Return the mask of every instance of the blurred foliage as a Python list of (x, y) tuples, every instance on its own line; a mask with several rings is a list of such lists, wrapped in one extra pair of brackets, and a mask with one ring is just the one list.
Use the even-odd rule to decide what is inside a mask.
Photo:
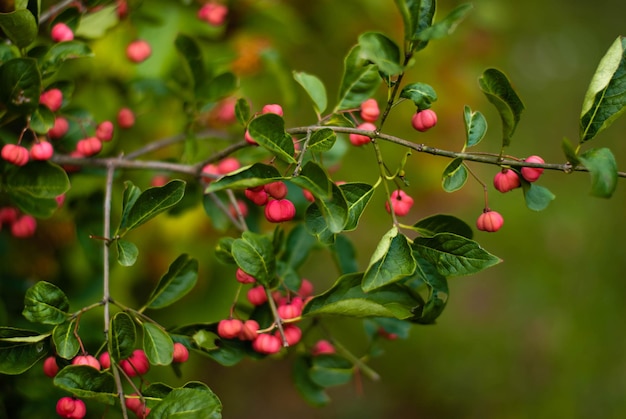
[[(232, 418), (414, 418), (573, 418), (626, 416), (626, 339), (618, 332), (626, 311), (626, 288), (622, 275), (626, 267), (622, 245), (626, 224), (622, 222), (626, 200), (621, 186), (610, 201), (585, 196), (590, 185), (587, 175), (549, 172), (542, 181), (558, 197), (544, 213), (529, 212), (520, 193), (490, 194), (490, 206), (503, 214), (506, 226), (496, 235), (479, 235), (480, 242), (505, 262), (481, 274), (450, 281), (452, 304), (434, 327), (413, 327), (407, 341), (382, 342), (386, 355), (370, 362), (383, 378), (379, 383), (366, 380), (331, 390), (332, 404), (319, 410), (306, 406), (292, 386), (290, 361), (247, 361), (228, 369), (198, 356), (182, 367), (186, 380), (197, 379), (206, 382), (223, 401), (225, 417)], [(290, 75), (293, 70), (316, 74), (326, 85), (331, 96), (338, 90), (343, 57), (364, 30), (379, 30), (400, 41), (402, 23), (392, 1), (368, 0), (236, 0), (232, 2), (230, 22), (224, 33), (210, 33), (196, 21), (192, 9), (185, 15), (168, 0), (158, 0), (154, 7), (171, 8), (167, 21), (156, 22), (149, 12), (140, 16), (139, 34), (121, 24), (94, 45), (95, 58), (67, 68), (74, 75), (98, 74), (99, 85), (85, 86), (75, 92), (76, 104), (98, 102), (98, 118), (112, 118), (121, 106), (132, 105), (138, 113), (138, 125), (116, 138), (134, 149), (146, 141), (170, 136), (185, 129), (179, 113), (182, 101), (164, 100), (167, 87), (151, 80), (156, 75), (176, 75), (182, 66), (173, 48), (155, 48), (151, 62), (133, 66), (124, 59), (124, 46), (137, 36), (159, 37), (161, 45), (171, 44), (179, 31), (205, 38), (202, 44), (216, 69), (224, 66), (221, 56), (237, 57), (233, 70), (242, 77), (241, 90), (257, 110), (263, 103), (283, 103), (287, 125), (303, 125), (315, 120), (306, 96)], [(549, 162), (564, 162), (560, 146), (563, 136), (576, 139), (582, 99), (598, 61), (616, 36), (624, 33), (623, 4), (619, 0), (502, 2), (497, 0), (474, 0), (474, 9), (452, 37), (431, 42), (407, 77), (433, 85), (440, 99), (433, 105), (439, 116), (437, 128), (418, 137), (409, 122), (415, 107), (406, 103), (396, 109), (386, 125), (389, 134), (457, 151), (463, 146), (463, 106), (484, 112), (491, 129), (479, 148), (492, 151), (499, 142), (499, 117), (479, 90), (477, 78), (487, 66), (506, 71), (526, 107), (508, 154), (540, 154)], [(101, 231), (94, 209), (103, 197), (93, 191), (99, 177), (74, 177), (66, 206), (51, 219), (42, 221), (34, 239), (20, 241), (0, 233), (0, 325), (27, 326), (21, 316), (23, 292), (37, 280), (47, 280), (64, 288), (76, 306), (96, 301), (101, 293), (99, 255), (86, 237)], [(162, 319), (155, 311), (154, 318), (169, 326), (196, 321), (213, 322), (225, 316), (237, 284), (212, 255), (218, 234), (199, 207), (155, 220), (131, 238), (143, 250), (134, 268), (114, 267), (112, 293), (128, 305), (142, 303), (176, 254), (187, 253), (201, 262), (197, 288)], [(415, 220), (436, 212), (452, 213), (471, 224), (482, 208), (481, 186), (470, 180), (463, 190), (450, 195), (441, 190), (440, 176), (448, 160), (413, 153), (405, 173), (416, 201)], [(6, 412), (14, 405), (28, 405), (22, 417), (49, 417), (61, 391), (43, 383), (41, 369), (36, 367), (23, 376), (0, 378)], [(369, 210), (361, 221), (369, 227), (352, 232), (364, 268), (380, 236), (389, 228), (386, 212)], [(363, 150), (357, 148), (333, 176), (339, 180), (367, 179), (373, 171), (363, 161)], [(365, 334), (352, 320), (336, 320), (329, 327), (351, 350), (366, 345)], [(596, 140), (612, 148), (621, 169), (626, 151), (621, 139), (626, 124), (622, 119)], [(320, 253), (302, 268), (320, 289), (332, 282), (324, 270), (329, 262)], [(182, 384), (171, 371), (155, 369), (149, 377)], [(497, 169), (472, 164), (472, 169), (488, 183)], [(154, 173), (126, 173), (138, 185), (146, 187)], [(384, 144), (384, 155), (399, 162), (404, 150)], [(100, 339), (101, 330), (80, 330), (87, 341)], [(462, 2), (441, 1), (440, 17)], [(383, 207), (383, 196), (375, 195), (370, 208)], [(105, 408), (88, 404), (90, 413)], [(118, 217), (122, 202), (113, 200)], [(131, 82), (131, 90), (125, 91), (121, 82)], [(227, 37), (226, 47), (215, 41)]]

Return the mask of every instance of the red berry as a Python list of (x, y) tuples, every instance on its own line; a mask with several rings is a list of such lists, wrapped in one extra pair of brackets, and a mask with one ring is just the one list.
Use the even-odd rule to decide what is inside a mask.
[(76, 146), (76, 150), (81, 156), (88, 157), (99, 153), (102, 149), (102, 142), (96, 137), (89, 137), (78, 141)]
[(133, 393), (128, 396), (125, 397), (125, 404), (127, 408), (128, 409), (136, 413), (138, 409), (142, 408), (143, 404), (137, 393)]
[[(534, 182), (539, 179), (542, 174), (544, 170), (543, 168), (525, 167), (521, 167), (521, 173), (525, 180), (529, 182)], [(525, 159), (525, 162), (532, 163), (538, 163), (542, 164), (546, 162), (539, 156), (533, 155)]]
[(140, 349), (136, 349), (127, 359), (120, 361), (120, 367), (131, 377), (138, 375), (144, 375), (149, 371), (150, 365), (149, 361), (144, 351)]
[(70, 27), (63, 23), (57, 23), (52, 27), (51, 32), (51, 37), (54, 42), (59, 42), (70, 41), (74, 39), (74, 34)]
[[(352, 144), (356, 146), (361, 146), (367, 144), (371, 142), (371, 138), (367, 135), (357, 134), (354, 133), (349, 135), (349, 139)], [(375, 131), (376, 127), (373, 123), (369, 122), (365, 122), (356, 127), (358, 129), (370, 131)]]
[(217, 179), (221, 175), (219, 171), (219, 170), (215, 164), (206, 164), (202, 169), (202, 174), (213, 175), (211, 176), (203, 176), (201, 180), (207, 184), (209, 184), (213, 179)]
[(59, 416), (63, 418), (70, 419), (82, 419), (86, 414), (86, 408), (84, 403), (82, 400), (71, 397), (66, 396), (58, 400), (56, 407), (56, 411)]
[(144, 61), (150, 57), (151, 53), (151, 46), (147, 41), (143, 40), (137, 40), (132, 42), (128, 45), (126, 50), (126, 54), (129, 60), (135, 63), (140, 63)]
[(258, 145), (258, 143), (252, 137), (249, 132), (249, 130), (246, 130), (245, 133), (244, 138), (246, 142), (252, 145)]
[(325, 340), (320, 340), (315, 343), (315, 344), (311, 350), (312, 355), (317, 356), (317, 355), (328, 354), (334, 354), (336, 351), (333, 345), (329, 341)]
[(178, 363), (183, 363), (187, 361), (189, 357), (189, 352), (187, 348), (181, 343), (177, 342), (174, 343), (173, 352), (173, 362)]
[(22, 215), (11, 224), (11, 233), (14, 237), (19, 238), (28, 238), (33, 236), (35, 232), (36, 228), (36, 222), (35, 218), (30, 215)]
[(312, 283), (307, 279), (302, 279), (300, 287), (297, 294), (302, 298), (306, 298), (312, 295), (313, 293), (314, 287)]
[(0, 153), (1, 157), (8, 162), (13, 164), (17, 166), (23, 166), (27, 164), (29, 160), (29, 152), (26, 148), (19, 145), (11, 144), (5, 144), (2, 149)]
[(307, 189), (303, 189), (302, 191), (304, 196), (307, 201), (311, 202), (315, 202), (315, 198), (312, 193), (308, 190)]
[(292, 220), (294, 218), (296, 211), (294, 204), (290, 201), (286, 199), (276, 199), (278, 200), (273, 200), (268, 203), (265, 208), (265, 216), (268, 221), (274, 223), (278, 223)]
[(103, 369), (107, 369), (110, 368), (111, 363), (110, 360), (110, 356), (108, 352), (103, 352), (98, 358), (99, 361), (101, 366)]
[(56, 203), (57, 201), (57, 207), (61, 207), (65, 201), (65, 194), (63, 194), (55, 197)]
[(294, 301), (277, 307), (277, 311), (280, 318), (285, 320), (298, 318), (301, 314), (303, 305), (302, 299), (298, 298), (298, 302), (294, 297)]
[(478, 217), (476, 224), (478, 230), (489, 232), (495, 232), (499, 230), (503, 225), (503, 217), (496, 211), (487, 210)]
[(219, 173), (224, 175), (232, 172), (239, 169), (241, 166), (237, 158), (231, 157), (229, 157), (224, 159), (217, 164), (217, 169)]
[(382, 327), (377, 330), (378, 335), (388, 340), (396, 340), (398, 337), (398, 335), (394, 333), (391, 333), (387, 331), (383, 328)]
[(128, 14), (128, 4), (126, 0), (117, 0), (117, 6), (116, 10), (118, 18), (120, 19), (124, 19)]
[(205, 21), (213, 26), (218, 26), (224, 23), (225, 20), (228, 13), (228, 8), (223, 5), (215, 3), (207, 3), (198, 10), (197, 17), (201, 20)]
[(64, 136), (68, 132), (69, 128), (69, 124), (66, 118), (60, 117), (56, 117), (53, 127), (49, 130), (47, 134), (50, 139), (58, 139)]
[(282, 344), (281, 339), (273, 335), (267, 334), (259, 334), (252, 344), (252, 348), (257, 352), (264, 354), (273, 354), (278, 352), (282, 349)]
[(261, 284), (259, 286), (251, 288), (247, 293), (247, 298), (250, 303), (256, 306), (262, 305), (268, 301), (267, 295), (265, 289)]
[[(290, 324), (283, 325), (283, 330), (287, 344), (290, 346), (297, 344), (300, 340), (302, 336), (302, 330), (298, 327), (294, 325)], [(276, 330), (274, 334), (277, 338), (282, 339), (282, 336), (280, 335), (280, 331)]]
[(225, 99), (219, 103), (213, 113), (218, 121), (223, 124), (227, 125), (236, 122), (236, 117), (235, 108), (237, 101), (237, 99), (231, 97)]
[(245, 341), (254, 341), (257, 337), (257, 332), (260, 327), (258, 323), (254, 320), (247, 320), (243, 323), (241, 331), (238, 336), (240, 340)]
[(16, 208), (10, 207), (4, 207), (0, 208), (0, 226), (4, 224), (12, 224), (17, 220), (19, 216), (19, 212)]
[(260, 206), (266, 205), (269, 199), (268, 194), (265, 190), (255, 191), (253, 189), (249, 188), (244, 191), (245, 196), (255, 204), (255, 205)]
[(217, 332), (219, 336), (225, 339), (233, 339), (238, 337), (242, 329), (243, 325), (242, 320), (234, 319), (226, 319), (222, 320), (218, 323)]
[(255, 283), (256, 282), (256, 278), (248, 274), (240, 268), (238, 268), (236, 272), (236, 278), (238, 282), (245, 284)]
[(414, 114), (412, 118), (412, 124), (413, 128), (420, 132), (424, 132), (430, 129), (436, 125), (437, 121), (437, 116), (435, 112), (431, 109), (424, 109), (426, 110), (419, 111)]
[(43, 368), (44, 374), (51, 378), (55, 376), (59, 370), (58, 364), (57, 364), (55, 356), (49, 356), (51, 357), (47, 357), (44, 361)]
[(46, 141), (40, 141), (40, 142), (33, 144), (30, 151), (30, 157), (34, 160), (39, 160), (43, 161), (48, 160), (53, 156), (54, 151), (53, 147), (50, 142)]
[[(237, 207), (242, 216), (245, 217), (248, 215), (248, 208), (246, 204), (241, 200), (237, 200)], [(229, 206), (229, 211), (232, 217), (237, 218), (238, 214), (235, 208), (232, 203)]]
[[(413, 198), (408, 195), (402, 190), (396, 190), (391, 193), (390, 201), (391, 201), (394, 212), (398, 216), (404, 216), (408, 214), (414, 202)], [(386, 201), (385, 205), (387, 212), (390, 212), (389, 201)]]
[(285, 198), (288, 192), (287, 185), (281, 181), (277, 181), (264, 185), (264, 190), (272, 197), (278, 200)]
[(101, 367), (101, 366), (98, 360), (94, 357), (90, 355), (80, 355), (75, 357), (72, 361), (73, 366), (74, 365), (87, 365), (100, 371)]
[(520, 187), (521, 183), (518, 175), (515, 171), (508, 169), (504, 169), (495, 175), (493, 183), (495, 188), (500, 192), (505, 193), (514, 189)]
[(361, 112), (360, 114), (362, 119), (367, 122), (375, 122), (380, 115), (380, 111), (376, 100), (371, 98), (372, 99), (368, 99), (361, 104)]
[(110, 121), (107, 120), (102, 122), (96, 127), (96, 131), (95, 136), (102, 141), (107, 142), (111, 140), (113, 136), (114, 128), (114, 124)]
[(276, 114), (280, 116), (283, 116), (283, 110), (281, 106), (277, 104), (267, 104), (263, 106), (262, 110), (262, 114), (272, 113)]
[(124, 129), (128, 129), (135, 125), (135, 116), (132, 110), (128, 108), (123, 108), (118, 111), (117, 117), (117, 121), (119, 126)]
[(168, 183), (170, 179), (168, 176), (164, 175), (155, 175), (151, 180), (150, 184), (154, 187), (159, 187), (163, 186)]
[(39, 101), (41, 105), (48, 107), (52, 112), (55, 112), (61, 108), (63, 100), (63, 94), (60, 89), (55, 88), (48, 90), (41, 93)]

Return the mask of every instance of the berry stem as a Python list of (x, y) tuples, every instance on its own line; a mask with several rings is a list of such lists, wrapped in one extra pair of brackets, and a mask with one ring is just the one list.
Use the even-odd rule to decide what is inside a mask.
[(276, 327), (278, 328), (281, 338), (284, 347), (288, 347), (289, 345), (286, 338), (282, 324), (282, 320), (278, 314), (276, 305), (271, 292), (267, 287), (265, 290), (270, 308), (275, 321)]

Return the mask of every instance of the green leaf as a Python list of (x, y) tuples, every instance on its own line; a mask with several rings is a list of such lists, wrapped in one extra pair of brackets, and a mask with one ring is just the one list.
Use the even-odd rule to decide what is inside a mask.
[(383, 236), (370, 260), (369, 265), (364, 274), (362, 285), (364, 291), (368, 292), (398, 281), (413, 274), (416, 268), (416, 264), (408, 239), (403, 234), (399, 234), (397, 227), (394, 227)]
[(362, 57), (361, 50), (361, 46), (357, 45), (351, 49), (344, 62), (344, 71), (340, 87), (338, 101), (333, 113), (339, 111), (358, 107), (366, 100), (371, 97), (381, 83), (381, 79), (378, 72), (378, 68)]
[(406, 85), (401, 92), (400, 97), (408, 99), (414, 102), (415, 106), (420, 110), (428, 109), (432, 106), (430, 105), (437, 100), (437, 95), (434, 89), (430, 85), (423, 83), (414, 83)]
[(16, 58), (5, 62), (0, 67), (0, 104), (4, 104), (9, 111), (24, 115), (28, 115), (38, 108), (41, 89), (41, 77), (36, 60), (29, 58)]
[(69, 179), (65, 171), (55, 164), (45, 161), (33, 161), (26, 165), (21, 167), (16, 167), (7, 174), (6, 181), (6, 188), (8, 192), (14, 195), (20, 195), (24, 194), (36, 198), (54, 198), (66, 192), (70, 187)]
[(202, 84), (206, 76), (205, 73), (202, 52), (197, 42), (192, 38), (183, 34), (178, 34), (175, 40), (175, 47), (179, 54), (181, 54), (184, 59), (186, 70), (190, 75), (194, 86), (198, 86)]
[(315, 383), (310, 377), (309, 373), (311, 357), (307, 356), (298, 356), (295, 360), (293, 366), (293, 378), (296, 388), (302, 397), (310, 404), (318, 407), (326, 405), (330, 402), (330, 398), (325, 392), (323, 387)]
[(56, 73), (61, 69), (61, 65), (65, 62), (72, 59), (93, 57), (95, 55), (88, 45), (80, 41), (68, 41), (66, 42), (56, 43), (51, 47), (41, 61), (41, 66), (42, 76), (46, 78), (50, 77)]
[(291, 179), (291, 183), (308, 190), (316, 197), (320, 199), (330, 199), (332, 192), (332, 182), (324, 168), (318, 164), (312, 161), (310, 161), (305, 164), (300, 173), (300, 175)]
[(315, 76), (302, 72), (294, 72), (293, 73), (294, 78), (304, 89), (310, 97), (312, 99), (315, 111), (319, 114), (323, 113), (326, 109), (327, 105), (327, 96), (325, 87), (321, 80)]
[(16, 206), (23, 212), (38, 218), (49, 218), (55, 213), (58, 208), (58, 202), (53, 198), (38, 198), (17, 192), (10, 192), (9, 195), (12, 203)]
[(124, 184), (125, 187), (123, 195), (122, 208), (122, 214), (121, 218), (120, 225), (125, 225), (128, 221), (128, 216), (130, 211), (141, 194), (141, 189), (133, 184), (131, 181), (125, 181)]
[(66, 321), (68, 314), (69, 306), (69, 302), (65, 294), (56, 285), (43, 281), (39, 281), (27, 290), (24, 299), (24, 308), (22, 313), (26, 319), (32, 322), (46, 324), (60, 324)]
[[(436, 10), (436, 0), (394, 0), (402, 16), (404, 24), (405, 41), (415, 41), (420, 33), (431, 26)], [(412, 50), (417, 51), (422, 49), (427, 45), (428, 41), (419, 41), (412, 43)]]
[(148, 359), (152, 365), (168, 365), (172, 362), (173, 354), (173, 343), (171, 338), (168, 333), (158, 326), (148, 322), (143, 322), (143, 347)]
[(268, 287), (275, 278), (275, 273), (276, 267), (274, 246), (271, 239), (265, 235), (255, 233), (247, 231), (243, 233), (241, 238), (235, 240), (232, 244), (232, 254), (237, 264), (242, 270), (256, 278), (259, 283)]
[(311, 367), (309, 371), (309, 376), (314, 383), (322, 387), (327, 387), (346, 384), (352, 379), (354, 372), (354, 365), (348, 360), (338, 355), (332, 354), (325, 354), (312, 357), (311, 362)]
[(336, 133), (332, 129), (328, 128), (324, 128), (314, 131), (309, 140), (308, 145), (308, 150), (312, 152), (322, 152), (327, 151), (331, 149), (335, 143), (337, 138)]
[(238, 79), (233, 73), (229, 72), (220, 74), (213, 78), (208, 80), (200, 85), (196, 92), (197, 97), (207, 102), (214, 102), (226, 97), (236, 90), (238, 86)]
[(277, 157), (287, 163), (297, 163), (293, 156), (295, 151), (293, 141), (291, 136), (285, 132), (285, 127), (283, 118), (276, 114), (272, 113), (268, 113), (259, 116), (253, 119), (248, 126), (248, 130), (251, 137), (261, 146), (265, 148)]
[(468, 177), (468, 172), (465, 166), (462, 158), (456, 158), (450, 162), (444, 170), (442, 177), (442, 185), (443, 189), (447, 192), (453, 192), (462, 188), (466, 182)]
[(36, 38), (38, 31), (37, 21), (33, 13), (26, 9), (21, 9), (8, 13), (0, 13), (0, 28), (4, 33), (4, 35), (10, 39), (13, 44), (20, 48), (24, 48), (30, 45)]
[(131, 317), (126, 312), (118, 312), (113, 317), (110, 322), (108, 338), (111, 343), (112, 350), (110, 356), (116, 361), (120, 361), (129, 357), (135, 348), (136, 334), (136, 330), (135, 325)]
[(338, 267), (341, 274), (342, 275), (354, 273), (358, 271), (358, 265), (356, 257), (356, 251), (354, 246), (350, 240), (344, 235), (337, 235), (334, 243), (330, 246), (335, 262)]
[(45, 106), (40, 105), (31, 116), (30, 123), (30, 128), (38, 134), (45, 134), (54, 126), (55, 118), (54, 114), (50, 109)]
[(50, 334), (41, 334), (35, 331), (5, 327), (0, 327), (0, 374), (14, 375), (21, 374), (31, 368), (31, 367), (50, 353)]
[(590, 171), (592, 187), (591, 194), (596, 197), (609, 198), (613, 195), (617, 186), (618, 178), (618, 170), (616, 161), (611, 151), (607, 148), (593, 149), (588, 150), (579, 156), (581, 163)]
[(212, 183), (203, 191), (207, 194), (227, 189), (244, 189), (259, 186), (276, 181), (286, 179), (278, 171), (275, 166), (260, 163), (256, 163), (251, 166), (244, 167), (236, 171), (229, 175), (223, 177)]
[(116, 246), (118, 254), (118, 263), (122, 266), (128, 267), (134, 265), (137, 259), (139, 252), (137, 246), (133, 243), (119, 238), (116, 242)]
[(400, 50), (397, 44), (382, 33), (374, 32), (367, 32), (359, 35), (358, 43), (361, 48), (360, 55), (362, 59), (369, 61), (376, 65), (380, 72), (388, 76), (396, 75), (402, 73), (404, 69), (400, 61)]
[(413, 227), (418, 232), (423, 236), (432, 237), (439, 233), (453, 233), (471, 240), (473, 236), (473, 229), (463, 221), (453, 216), (444, 214), (436, 214), (418, 221)]
[(568, 161), (572, 166), (576, 166), (582, 164), (579, 159), (576, 150), (570, 141), (570, 140), (564, 137), (562, 141), (562, 149)]
[(435, 266), (438, 272), (444, 277), (474, 274), (501, 262), (501, 259), (491, 254), (485, 250), (476, 242), (464, 237), (451, 233), (438, 233), (431, 237), (420, 237), (416, 238), (413, 244), (413, 249), (423, 258)]
[(171, 419), (175, 418), (194, 419), (221, 419), (222, 404), (216, 395), (210, 389), (190, 388), (178, 388), (173, 390), (162, 399), (162, 401), (152, 408), (150, 412), (150, 418), (159, 419)]
[(295, 226), (289, 233), (285, 242), (285, 247), (284, 252), (281, 257), (281, 260), (294, 269), (298, 269), (302, 265), (313, 249), (316, 244), (315, 238), (309, 233), (304, 225), (300, 223)]
[(248, 122), (250, 118), (250, 106), (246, 98), (239, 98), (236, 103), (235, 108), (235, 114), (237, 119), (242, 126), (247, 126)]
[(356, 229), (361, 216), (373, 195), (375, 189), (372, 185), (361, 183), (347, 183), (339, 186), (345, 198), (348, 205), (348, 219), (344, 227), (344, 231), (351, 231)]
[(446, 306), (449, 294), (447, 279), (439, 273), (435, 267), (431, 263), (416, 254), (417, 266), (417, 278), (427, 285), (429, 292), (428, 300), (417, 315), (411, 320), (420, 324), (432, 324), (441, 314)]
[[(329, 198), (323, 199), (318, 199), (315, 203), (311, 204), (307, 210), (307, 215), (310, 208), (317, 207), (321, 213), (323, 217), (329, 232), (335, 234), (341, 232), (344, 228), (348, 220), (348, 204), (340, 188), (334, 183), (330, 183), (331, 187), (331, 194)], [(312, 191), (313, 194), (316, 194)]]
[(198, 274), (198, 260), (189, 257), (187, 254), (182, 254), (170, 265), (168, 270), (160, 279), (155, 289), (148, 300), (146, 307), (153, 309), (159, 309), (170, 305), (177, 301), (188, 293), (196, 285)]
[(549, 205), (551, 201), (555, 199), (555, 195), (551, 193), (548, 189), (542, 186), (532, 183), (522, 182), (522, 189), (523, 187), (525, 201), (528, 208), (534, 211), (540, 211), (545, 209)]
[(327, 223), (319, 207), (315, 202), (307, 207), (305, 214), (305, 225), (308, 231), (315, 236), (320, 243), (325, 244), (332, 244), (335, 240), (335, 234), (330, 231)]
[(126, 219), (123, 218), (120, 226), (120, 230), (129, 231), (141, 225), (175, 205), (183, 198), (185, 189), (185, 182), (181, 180), (173, 180), (163, 186), (150, 188), (141, 193), (134, 202), (128, 211), (128, 215)]
[(521, 114), (524, 109), (524, 105), (511, 85), (505, 74), (496, 69), (491, 68), (484, 71), (483, 75), (479, 79), (479, 84), (481, 89), (487, 98), (496, 108), (500, 115), (502, 121), (503, 143), (503, 147), (508, 146), (519, 121)]
[(439, 39), (451, 34), (455, 30), (457, 26), (469, 11), (473, 8), (472, 4), (466, 3), (458, 6), (453, 10), (442, 20), (418, 33), (414, 38), (421, 41), (428, 41), (434, 39)]
[(584, 98), (580, 120), (580, 143), (584, 142), (594, 138), (599, 133), (610, 126), (626, 109), (626, 37), (620, 35), (614, 42), (601, 60), (591, 81)]
[(464, 120), (466, 132), (466, 140), (465, 147), (471, 147), (477, 145), (485, 136), (487, 129), (487, 121), (481, 112), (477, 111), (473, 112), (470, 107), (466, 105), (464, 108)]
[(401, 319), (407, 319), (413, 317), (413, 312), (423, 304), (409, 290), (398, 284), (391, 284), (374, 290), (368, 293), (364, 292), (361, 285), (363, 278), (363, 273), (355, 273), (341, 276), (331, 288), (322, 294), (315, 297), (306, 304), (303, 310), (303, 316), (334, 315), (339, 315), (353, 317), (393, 317)]
[(54, 385), (75, 395), (80, 398), (93, 399), (100, 402), (112, 405), (118, 400), (115, 388), (115, 382), (112, 374), (108, 371), (101, 372), (91, 366), (83, 365), (69, 365), (59, 371), (53, 381)]
[(80, 343), (77, 337), (77, 319), (73, 318), (63, 323), (59, 324), (53, 329), (52, 338), (58, 356), (69, 360), (75, 357), (80, 349)]

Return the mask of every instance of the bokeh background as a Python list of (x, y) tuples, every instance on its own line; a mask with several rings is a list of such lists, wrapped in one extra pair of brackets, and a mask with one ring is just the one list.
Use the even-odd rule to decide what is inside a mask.
[[(489, 204), (506, 218), (504, 228), (496, 234), (477, 233), (475, 239), (505, 262), (478, 275), (451, 279), (449, 305), (435, 326), (413, 326), (409, 339), (384, 342), (385, 354), (370, 361), (382, 379), (331, 389), (332, 404), (320, 409), (310, 407), (299, 397), (291, 381), (291, 359), (259, 362), (247, 360), (229, 369), (196, 355), (183, 368), (184, 380), (165, 369), (152, 371), (149, 379), (182, 383), (194, 379), (205, 381), (222, 399), (225, 418), (521, 418), (626, 418), (626, 339), (622, 330), (626, 316), (624, 190), (621, 182), (612, 200), (590, 197), (588, 175), (546, 172), (539, 182), (557, 196), (541, 214), (526, 209), (520, 190), (501, 195), (490, 187)], [(392, 0), (276, 0), (236, 1), (231, 4), (231, 20), (226, 32), (199, 27), (192, 9), (180, 14), (178, 1), (153, 0), (155, 11), (136, 18), (137, 33), (126, 23), (111, 29), (93, 46), (97, 58), (68, 67), (68, 73), (92, 81), (91, 86), (76, 86), (75, 104), (91, 108), (98, 118), (111, 118), (119, 107), (131, 104), (138, 113), (137, 127), (117, 137), (115, 147), (130, 149), (155, 138), (162, 138), (181, 131), (180, 102), (139, 80), (175, 73), (180, 63), (171, 45), (178, 30), (203, 35), (203, 49), (216, 67), (237, 58), (236, 72), (242, 77), (240, 95), (247, 96), (257, 111), (265, 103), (283, 103), (287, 126), (299, 126), (315, 122), (308, 100), (291, 78), (291, 69), (318, 75), (326, 84), (331, 99), (337, 93), (344, 56), (362, 31), (378, 30), (401, 42), (402, 22)], [(476, 151), (498, 152), (501, 126), (496, 112), (479, 91), (477, 79), (485, 68), (496, 67), (508, 74), (526, 107), (508, 153), (520, 157), (538, 153), (550, 162), (566, 162), (560, 147), (563, 136), (577, 141), (579, 115), (585, 91), (600, 58), (618, 35), (624, 34), (623, 3), (617, 0), (580, 1), (576, 0), (528, 1), (473, 0), (474, 9), (451, 37), (430, 42), (405, 78), (431, 84), (440, 96), (434, 106), (440, 123), (425, 135), (414, 132), (409, 124), (414, 108), (408, 102), (397, 107), (385, 127), (387, 133), (445, 149), (460, 150), (463, 144), (463, 105), (485, 113), (491, 130)], [(74, 179), (66, 207), (49, 220), (41, 221), (36, 238), (18, 241), (0, 232), (0, 324), (33, 328), (19, 317), (24, 289), (43, 278), (65, 288), (75, 309), (100, 298), (100, 263), (86, 234), (99, 232), (98, 194), (93, 191), (102, 184), (101, 172), (94, 170)], [(170, 310), (153, 316), (167, 325), (223, 319), (236, 290), (232, 272), (214, 260), (212, 248), (221, 233), (213, 227), (199, 204), (179, 214), (160, 217), (132, 234), (142, 253), (136, 267), (113, 269), (115, 299), (139, 305), (178, 254), (187, 253), (201, 261), (198, 289)], [(439, 212), (452, 214), (472, 224), (483, 208), (482, 187), (471, 179), (461, 191), (450, 195), (441, 190), (440, 178), (447, 159), (413, 153), (406, 172), (416, 204), (410, 216), (411, 221)], [(37, 366), (21, 377), (0, 377), (6, 417), (47, 417), (59, 395)], [(378, 192), (357, 231), (350, 234), (358, 248), (362, 268), (390, 223)], [(375, 179), (375, 159), (368, 150), (352, 149), (333, 177), (337, 180)], [(337, 278), (325, 252), (316, 252), (300, 272), (323, 290)], [(611, 147), (622, 169), (626, 154), (623, 143), (626, 121), (621, 120), (584, 147)], [(357, 354), (367, 345), (360, 321), (337, 319), (330, 329)], [(123, 56), (124, 45), (138, 35), (152, 40), (156, 52), (148, 63), (132, 67)], [(80, 334), (100, 338), (100, 313), (87, 314)], [(126, 172), (120, 176), (116, 192), (121, 197), (122, 180), (128, 178), (145, 188), (155, 173)], [(498, 169), (474, 164), (470, 167), (488, 184)], [(394, 163), (405, 151), (384, 144), (383, 154)], [(117, 417), (96, 404), (87, 404), (94, 417)], [(462, 2), (441, 0), (437, 19)], [(386, 95), (381, 89), (376, 96), (381, 105)], [(151, 158), (163, 158), (173, 154), (168, 150)]]

